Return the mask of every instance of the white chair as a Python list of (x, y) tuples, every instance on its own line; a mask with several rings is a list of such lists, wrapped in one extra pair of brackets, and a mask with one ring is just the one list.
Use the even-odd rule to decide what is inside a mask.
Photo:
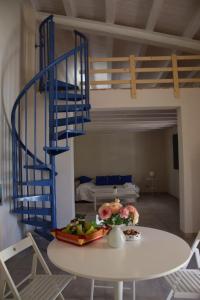
[[(200, 299), (200, 256), (199, 249), (197, 248), (200, 242), (200, 230), (195, 240), (191, 249), (191, 253), (188, 262), (184, 267), (184, 268), (176, 272), (165, 277), (171, 288), (171, 290), (167, 298), (167, 300), (169, 300), (173, 298), (192, 299)], [(187, 269), (188, 266), (191, 259), (194, 254), (195, 256), (198, 269)]]
[[(70, 275), (52, 275), (35, 242), (31, 234), (29, 232), (26, 238), (0, 252), (0, 299), (31, 300), (44, 300), (65, 299), (61, 293), (64, 289), (75, 277)], [(27, 276), (19, 283), (16, 285), (13, 280), (10, 274), (6, 265), (6, 262), (13, 257), (23, 251), (31, 246), (34, 251), (31, 273)], [(37, 265), (38, 261), (39, 261), (45, 273), (46, 274), (37, 274)]]

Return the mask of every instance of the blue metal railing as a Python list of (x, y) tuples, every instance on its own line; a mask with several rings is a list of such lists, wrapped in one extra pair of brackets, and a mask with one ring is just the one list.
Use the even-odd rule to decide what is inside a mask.
[[(51, 15), (42, 22), (41, 23), (39, 27), (39, 54), (40, 62), (39, 66), (40, 70), (41, 71), (47, 67), (50, 63), (54, 61), (55, 56), (54, 41), (55, 31), (55, 27), (53, 19), (53, 15)], [(40, 90), (44, 89), (45, 85), (43, 81), (43, 77), (41, 77), (40, 82)]]
[[(56, 184), (55, 155), (69, 150), (68, 139), (84, 133), (84, 123), (89, 121), (89, 94), (88, 53), (88, 46), (87, 39), (81, 34), (75, 31), (75, 48), (54, 60), (54, 27), (52, 15), (40, 24), (40, 71), (23, 89), (18, 96), (12, 109), (11, 120), (12, 125), (13, 187), (14, 211), (21, 214), (23, 222), (36, 226), (44, 227), (42, 226), (56, 227)], [(65, 67), (60, 79), (58, 72), (63, 65)], [(38, 214), (42, 217), (42, 221), (38, 219)], [(44, 202), (48, 200), (47, 207)]]

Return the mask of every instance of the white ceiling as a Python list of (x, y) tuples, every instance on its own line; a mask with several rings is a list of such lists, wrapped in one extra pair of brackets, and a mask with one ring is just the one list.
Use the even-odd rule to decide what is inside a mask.
[[(192, 47), (200, 49), (200, 0), (30, 0), (35, 10), (48, 14), (54, 14), (59, 16), (68, 18), (68, 22), (77, 21), (90, 21), (87, 24), (87, 29), (77, 28), (86, 34), (89, 37), (90, 55), (99, 57), (122, 56), (127, 56), (131, 54), (138, 56), (170, 55), (173, 53), (192, 53), (200, 50), (194, 50)], [(138, 78), (150, 78), (165, 78), (168, 76), (167, 72), (166, 73), (140, 74)], [(69, 45), (67, 35), (71, 34), (72, 26), (65, 26), (65, 38), (63, 34), (63, 43)], [(143, 30), (139, 34), (139, 39), (135, 37), (135, 33), (130, 32), (131, 38), (127, 36), (127, 32), (132, 29), (135, 30)], [(126, 74), (113, 74), (111, 79), (126, 79)], [(100, 33), (96, 28), (104, 25), (109, 26), (106, 30)], [(116, 26), (122, 26), (122, 31), (124, 36), (119, 37)], [(197, 72), (190, 72), (187, 77), (199, 77)], [(164, 62), (158, 62), (157, 66), (169, 66)], [(115, 63), (113, 67), (120, 67), (120, 65)], [(94, 21), (101, 22), (94, 26)], [(96, 74), (94, 79), (100, 79)], [(112, 34), (109, 36), (109, 27)], [(190, 48), (185, 47), (185, 42)], [(140, 63), (143, 67), (146, 63)], [(157, 87), (163, 87), (160, 83)], [(63, 31), (58, 26), (58, 30)], [(142, 37), (147, 35), (147, 39)], [(193, 63), (197, 65), (198, 61)], [(192, 84), (186, 84), (187, 87)]]
[[(37, 11), (53, 14), (103, 22), (109, 24), (114, 24), (132, 27), (145, 30), (149, 32), (156, 32), (178, 36), (184, 36), (190, 39), (194, 39), (199, 40), (200, 36), (200, 0), (30, 0)], [(112, 48), (112, 52), (122, 56), (128, 53), (137, 54), (137, 55), (146, 54), (150, 55), (154, 53), (155, 47), (150, 46), (147, 44), (144, 49), (142, 44), (135, 41), (129, 42), (127, 43), (123, 41), (123, 46), (121, 40), (113, 39), (114, 43), (108, 45)], [(99, 40), (99, 45), (103, 54), (111, 49), (102, 48), (102, 39)], [(160, 53), (164, 50), (161, 48), (155, 50)], [(90, 48), (93, 49), (93, 41)], [(107, 37), (104, 37), (104, 42), (106, 41)], [(167, 47), (165, 45), (165, 54)], [(94, 43), (98, 43), (97, 39)], [(171, 49), (167, 52), (171, 53)], [(97, 34), (91, 34), (95, 36)]]
[[(98, 57), (125, 56), (132, 54), (139, 56), (170, 55), (173, 53), (187, 53), (185, 50), (177, 49), (180, 40), (177, 40), (177, 47), (168, 46), (165, 42), (166, 36), (163, 34), (168, 34), (171, 39), (181, 38), (184, 42), (188, 43), (195, 41), (200, 47), (200, 5), (200, 0), (30, 0), (35, 10), (49, 14), (55, 14), (69, 20), (91, 20), (91, 25), (86, 30), (80, 29), (89, 37), (90, 55)], [(143, 131), (166, 128), (177, 125), (177, 117), (176, 110), (113, 110), (111, 111), (94, 111), (91, 113), (92, 123), (87, 125), (88, 130), (111, 132), (114, 130), (139, 131)], [(101, 24), (112, 26), (118, 25), (123, 26), (124, 32), (126, 32), (126, 25), (130, 28), (143, 30), (144, 34), (161, 34), (159, 43), (153, 45), (144, 40), (131, 38), (131, 40), (125, 37), (121, 40), (117, 35), (101, 34), (93, 28), (93, 21), (101, 22)], [(57, 54), (63, 52), (66, 45), (69, 48), (73, 26), (64, 26), (64, 30), (57, 26), (57, 36), (59, 37)], [(161, 73), (157, 74), (147, 74), (146, 76), (161, 78), (167, 77), (167, 73)], [(158, 62), (156, 66), (167, 66), (166, 63)], [(112, 79), (119, 79), (119, 75), (113, 74)], [(115, 64), (113, 68), (121, 66)], [(157, 85), (158, 88), (163, 85)], [(141, 66), (145, 66), (144, 62)], [(194, 62), (195, 66), (198, 63)], [(125, 77), (125, 74), (120, 75)], [(187, 52), (193, 52), (192, 50)]]

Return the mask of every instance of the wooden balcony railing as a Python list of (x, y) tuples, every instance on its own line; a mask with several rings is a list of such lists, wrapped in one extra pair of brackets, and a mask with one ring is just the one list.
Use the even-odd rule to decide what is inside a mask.
[[(198, 71), (200, 71), (200, 55), (177, 55), (173, 54), (172, 56), (158, 56), (136, 57), (133, 54), (128, 57), (91, 58), (89, 59), (90, 67), (90, 73), (94, 78), (96, 74), (110, 74), (110, 78), (114, 74), (128, 74), (128, 79), (117, 79), (95, 80), (90, 80), (91, 87), (110, 85), (117, 85), (119, 86), (128, 85), (131, 91), (131, 96), (135, 99), (138, 85), (143, 86), (143, 88), (145, 84), (160, 84), (173, 87), (175, 97), (179, 97), (180, 93), (180, 85), (188, 83), (200, 83), (200, 75), (198, 78)], [(138, 78), (140, 73), (147, 74), (157, 74), (157, 76), (151, 75), (151, 78)], [(105, 64), (107, 66), (110, 64), (114, 65), (116, 63), (121, 66), (117, 68), (105, 68)], [(137, 63), (145, 63), (147, 66), (144, 67), (137, 67)], [(164, 63), (164, 66), (157, 66), (158, 63)], [(98, 62), (98, 68), (94, 65)], [(149, 61), (152, 66), (148, 66)], [(103, 68), (99, 67), (102, 63)], [(168, 77), (166, 78), (159, 78), (161, 77)]]

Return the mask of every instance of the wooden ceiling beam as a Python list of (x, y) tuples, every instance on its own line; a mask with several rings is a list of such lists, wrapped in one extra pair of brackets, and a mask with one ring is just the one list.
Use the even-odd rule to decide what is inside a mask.
[(37, 11), (38, 9), (38, 5), (37, 0), (30, 0), (31, 6), (32, 4), (33, 9)]
[(160, 14), (160, 13), (164, 0), (154, 0), (152, 6), (151, 11), (150, 9), (150, 14), (149, 14), (146, 26), (146, 30), (148, 30), (153, 31), (157, 23), (158, 18)]
[(71, 0), (62, 0), (66, 15), (72, 17), (77, 17), (77, 11), (75, 5), (75, 1)]
[(190, 38), (193, 38), (200, 28), (200, 7), (195, 13), (193, 17), (192, 17), (190, 22), (187, 26), (183, 34), (183, 36)]
[[(175, 49), (174, 48), (184, 51), (192, 53), (200, 53), (200, 42), (195, 40), (190, 39), (185, 37), (180, 37), (172, 35), (161, 33), (156, 32), (152, 32), (142, 29), (131, 27), (113, 24), (108, 24), (103, 22), (87, 20), (87, 19), (76, 18), (58, 15), (54, 15), (54, 19), (55, 23), (63, 28), (79, 29), (83, 31), (93, 32), (97, 35), (111, 36), (122, 39), (140, 42), (145, 44)], [(37, 12), (37, 17), (38, 21), (45, 20), (43, 19), (49, 15), (41, 12)]]
[[(105, 0), (105, 19), (106, 23), (114, 24), (115, 23), (116, 15), (116, 9), (117, 1), (119, 0)], [(113, 53), (113, 51), (114, 41), (112, 37), (107, 37), (106, 42), (107, 51), (108, 55), (112, 57)], [(108, 80), (112, 80), (112, 74), (107, 74), (107, 78)], [(108, 69), (111, 65), (112, 67), (112, 63), (107, 63), (107, 67)]]
[[(192, 39), (200, 28), (200, 21), (199, 23), (200, 17), (200, 7), (195, 13), (193, 17), (192, 17), (190, 22), (185, 29), (182, 35), (182, 37), (186, 37)], [(194, 72), (189, 73), (187, 77), (188, 78), (194, 77), (197, 72), (193, 71)], [(166, 61), (163, 65), (162, 67), (168, 67), (170, 66), (170, 62), (168, 60), (168, 62)], [(162, 78), (163, 74), (163, 72), (159, 72), (157, 78), (158, 79)], [(177, 53), (176, 49), (173, 53)], [(167, 75), (167, 74), (168, 73), (164, 74)], [(184, 86), (184, 85), (185, 84), (181, 85)]]
[[(158, 18), (160, 14), (160, 13), (164, 0), (154, 0), (152, 4), (152, 6), (147, 20), (146, 27), (145, 27), (147, 31), (154, 31)], [(139, 46), (137, 51), (136, 56), (145, 56), (145, 54), (147, 50), (147, 45)], [(138, 66), (142, 64), (140, 63), (139, 63)]]
[[(200, 28), (200, 21), (199, 23), (200, 17), (200, 7), (199, 10), (197, 10), (195, 14), (191, 20), (191, 21), (188, 25), (183, 34), (183, 36), (190, 37), (190, 38), (194, 37)], [(187, 78), (191, 78), (196, 77), (194, 76), (198, 73), (195, 71), (193, 71), (189, 73), (188, 74)], [(183, 86), (185, 85), (184, 83)]]
[(115, 23), (116, 13), (116, 5), (118, 0), (105, 0), (105, 19), (106, 23), (110, 23), (113, 24)]

